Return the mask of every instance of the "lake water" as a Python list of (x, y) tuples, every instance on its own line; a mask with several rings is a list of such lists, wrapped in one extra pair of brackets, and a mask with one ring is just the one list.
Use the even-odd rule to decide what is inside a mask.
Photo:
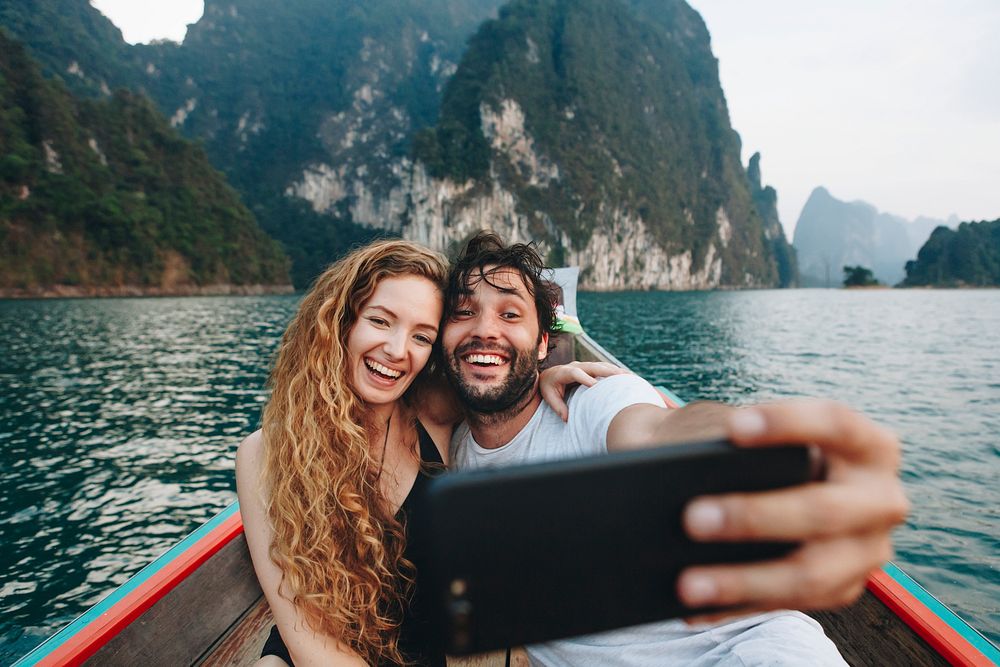
[[(238, 440), (255, 428), (266, 395), (263, 387), (270, 361), (298, 296), (30, 301), (0, 301), (0, 541), (0, 664), (7, 664), (86, 609), (234, 499), (233, 458)], [(794, 396), (822, 396), (840, 399), (898, 431), (905, 445), (903, 478), (913, 503), (912, 516), (896, 535), (897, 563), (997, 644), (1000, 633), (1000, 405), (1000, 291), (898, 291), (789, 290), (741, 292), (580, 294), (578, 303), (583, 324), (595, 339), (653, 382), (667, 386), (687, 400), (708, 399), (744, 403)]]

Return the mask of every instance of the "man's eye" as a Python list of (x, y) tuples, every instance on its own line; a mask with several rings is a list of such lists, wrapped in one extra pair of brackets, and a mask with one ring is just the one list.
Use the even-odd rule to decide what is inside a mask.
[(500, 316), (505, 319), (510, 320), (516, 319), (520, 317), (519, 313), (509, 311), (504, 313)]
[(454, 313), (455, 317), (469, 317), (473, 315), (473, 311), (470, 309), (457, 309)]

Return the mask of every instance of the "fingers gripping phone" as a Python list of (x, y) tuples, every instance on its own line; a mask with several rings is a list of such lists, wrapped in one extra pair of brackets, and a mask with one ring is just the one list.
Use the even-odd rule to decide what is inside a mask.
[(434, 479), (416, 500), (421, 506), (410, 529), (420, 575), (420, 593), (429, 611), (428, 625), (438, 645), (455, 656), (606, 630), (704, 611), (684, 607), (675, 594), (677, 574), (688, 565), (764, 560), (783, 556), (795, 546), (788, 543), (695, 543), (687, 538), (681, 526), (682, 509), (691, 498), (708, 494), (771, 489), (803, 483), (810, 479), (810, 456), (807, 447), (795, 446), (741, 449), (721, 440), (481, 471), (450, 473)]

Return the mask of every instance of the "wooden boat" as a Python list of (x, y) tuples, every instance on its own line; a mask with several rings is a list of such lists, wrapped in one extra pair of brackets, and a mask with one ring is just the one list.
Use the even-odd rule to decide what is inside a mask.
[[(81, 616), (14, 664), (19, 667), (30, 665), (248, 665), (255, 661), (272, 623), (270, 613), (255, 576), (244, 539), (238, 506), (235, 502)], [(866, 592), (857, 603), (841, 611), (812, 613), (851, 665), (1000, 665), (1000, 650), (890, 562), (870, 578)], [(561, 356), (621, 363), (584, 333), (566, 339), (556, 350)], [(456, 661), (455, 664), (478, 666), (504, 665), (504, 655), (498, 654)], [(684, 403), (667, 389), (661, 389), (669, 405), (679, 406)], [(513, 662), (527, 664), (522, 653)]]

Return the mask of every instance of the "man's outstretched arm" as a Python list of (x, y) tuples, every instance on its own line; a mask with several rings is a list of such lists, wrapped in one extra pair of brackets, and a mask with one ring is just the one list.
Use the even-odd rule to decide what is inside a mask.
[(713, 403), (696, 403), (674, 411), (639, 404), (622, 410), (611, 422), (607, 438), (609, 451), (726, 436), (739, 446), (754, 447), (793, 443), (813, 444), (823, 455), (826, 466), (826, 479), (792, 488), (766, 492), (713, 496), (694, 499), (685, 509), (684, 524), (690, 538), (701, 541), (772, 540), (801, 542), (801, 546), (783, 559), (753, 564), (688, 567), (677, 581), (681, 600), (692, 607), (733, 606), (741, 613), (780, 608), (811, 609), (841, 607), (854, 601), (862, 592), (869, 574), (892, 556), (890, 531), (906, 517), (909, 507), (899, 478), (900, 446), (894, 434), (838, 402), (799, 399), (739, 409)]

